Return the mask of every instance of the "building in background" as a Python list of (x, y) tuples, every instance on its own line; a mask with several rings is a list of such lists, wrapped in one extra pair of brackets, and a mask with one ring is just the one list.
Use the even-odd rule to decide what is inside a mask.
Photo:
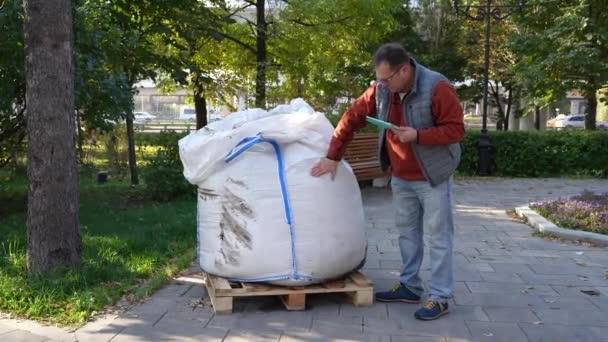
[(136, 84), (137, 92), (134, 97), (134, 111), (142, 112), (146, 112), (156, 116), (159, 120), (177, 120), (183, 107), (188, 107), (185, 99), (193, 94), (190, 90), (182, 89), (178, 90), (172, 94), (162, 94), (153, 82), (149, 80), (145, 80)]
[[(192, 96), (192, 91), (188, 89), (180, 89), (170, 94), (165, 94), (161, 92), (151, 80), (145, 80), (136, 84), (137, 92), (134, 97), (134, 112), (145, 112), (155, 116), (159, 120), (181, 120), (190, 121), (195, 120), (194, 111), (194, 105), (186, 99)], [(209, 117), (209, 123), (230, 113), (230, 110), (224, 106), (213, 106), (209, 104), (213, 102), (209, 100), (207, 110)]]

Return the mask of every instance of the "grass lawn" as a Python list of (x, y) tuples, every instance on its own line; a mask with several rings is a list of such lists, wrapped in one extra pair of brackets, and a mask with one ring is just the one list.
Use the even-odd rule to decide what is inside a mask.
[(533, 203), (529, 207), (550, 221), (563, 228), (586, 231), (608, 235), (608, 193), (604, 194), (595, 194), (591, 192), (584, 192), (581, 195), (549, 201)]
[(81, 270), (43, 276), (28, 276), (26, 269), (26, 237), (25, 216), (27, 184), (24, 179), (12, 179), (8, 182), (0, 177), (3, 183), (0, 193), (0, 292), (0, 311), (17, 316), (65, 325), (78, 325), (124, 296), (131, 300), (141, 299), (163, 284), (168, 276), (188, 266), (195, 257), (196, 234), (195, 225), (195, 196), (186, 196), (167, 203), (159, 203), (148, 199), (142, 187), (130, 187), (126, 182), (115, 180), (103, 185), (98, 185), (88, 178), (81, 181), (81, 234), (83, 242), (83, 262)]

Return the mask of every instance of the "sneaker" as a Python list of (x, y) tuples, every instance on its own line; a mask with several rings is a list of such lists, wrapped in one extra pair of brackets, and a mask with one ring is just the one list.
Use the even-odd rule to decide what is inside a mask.
[(417, 319), (424, 320), (433, 320), (438, 318), (443, 315), (448, 313), (448, 303), (441, 303), (435, 300), (427, 300), (423, 307), (417, 310), (414, 315)]
[(378, 292), (375, 297), (377, 301), (384, 302), (402, 302), (416, 304), (420, 302), (420, 296), (415, 294), (402, 284), (398, 282), (393, 288), (388, 291)]

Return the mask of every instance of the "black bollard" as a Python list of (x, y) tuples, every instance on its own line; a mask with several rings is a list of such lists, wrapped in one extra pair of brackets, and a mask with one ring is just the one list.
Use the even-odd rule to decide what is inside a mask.
[(100, 184), (106, 183), (107, 181), (108, 174), (107, 171), (99, 171), (97, 174), (97, 183)]

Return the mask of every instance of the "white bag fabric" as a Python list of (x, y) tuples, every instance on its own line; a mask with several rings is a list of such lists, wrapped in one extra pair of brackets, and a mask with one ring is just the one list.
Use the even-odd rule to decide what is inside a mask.
[(203, 270), (232, 280), (269, 282), (281, 285), (299, 285), (315, 283), (342, 276), (361, 265), (365, 259), (367, 246), (363, 210), (359, 188), (351, 169), (345, 161), (339, 164), (336, 178), (332, 181), (328, 174), (318, 178), (310, 176), (310, 169), (326, 152), (334, 129), (323, 114), (316, 112), (300, 98), (268, 112), (258, 109), (235, 113), (179, 140), (180, 156), (184, 166), (184, 177), (199, 188), (197, 222), (199, 263)]

